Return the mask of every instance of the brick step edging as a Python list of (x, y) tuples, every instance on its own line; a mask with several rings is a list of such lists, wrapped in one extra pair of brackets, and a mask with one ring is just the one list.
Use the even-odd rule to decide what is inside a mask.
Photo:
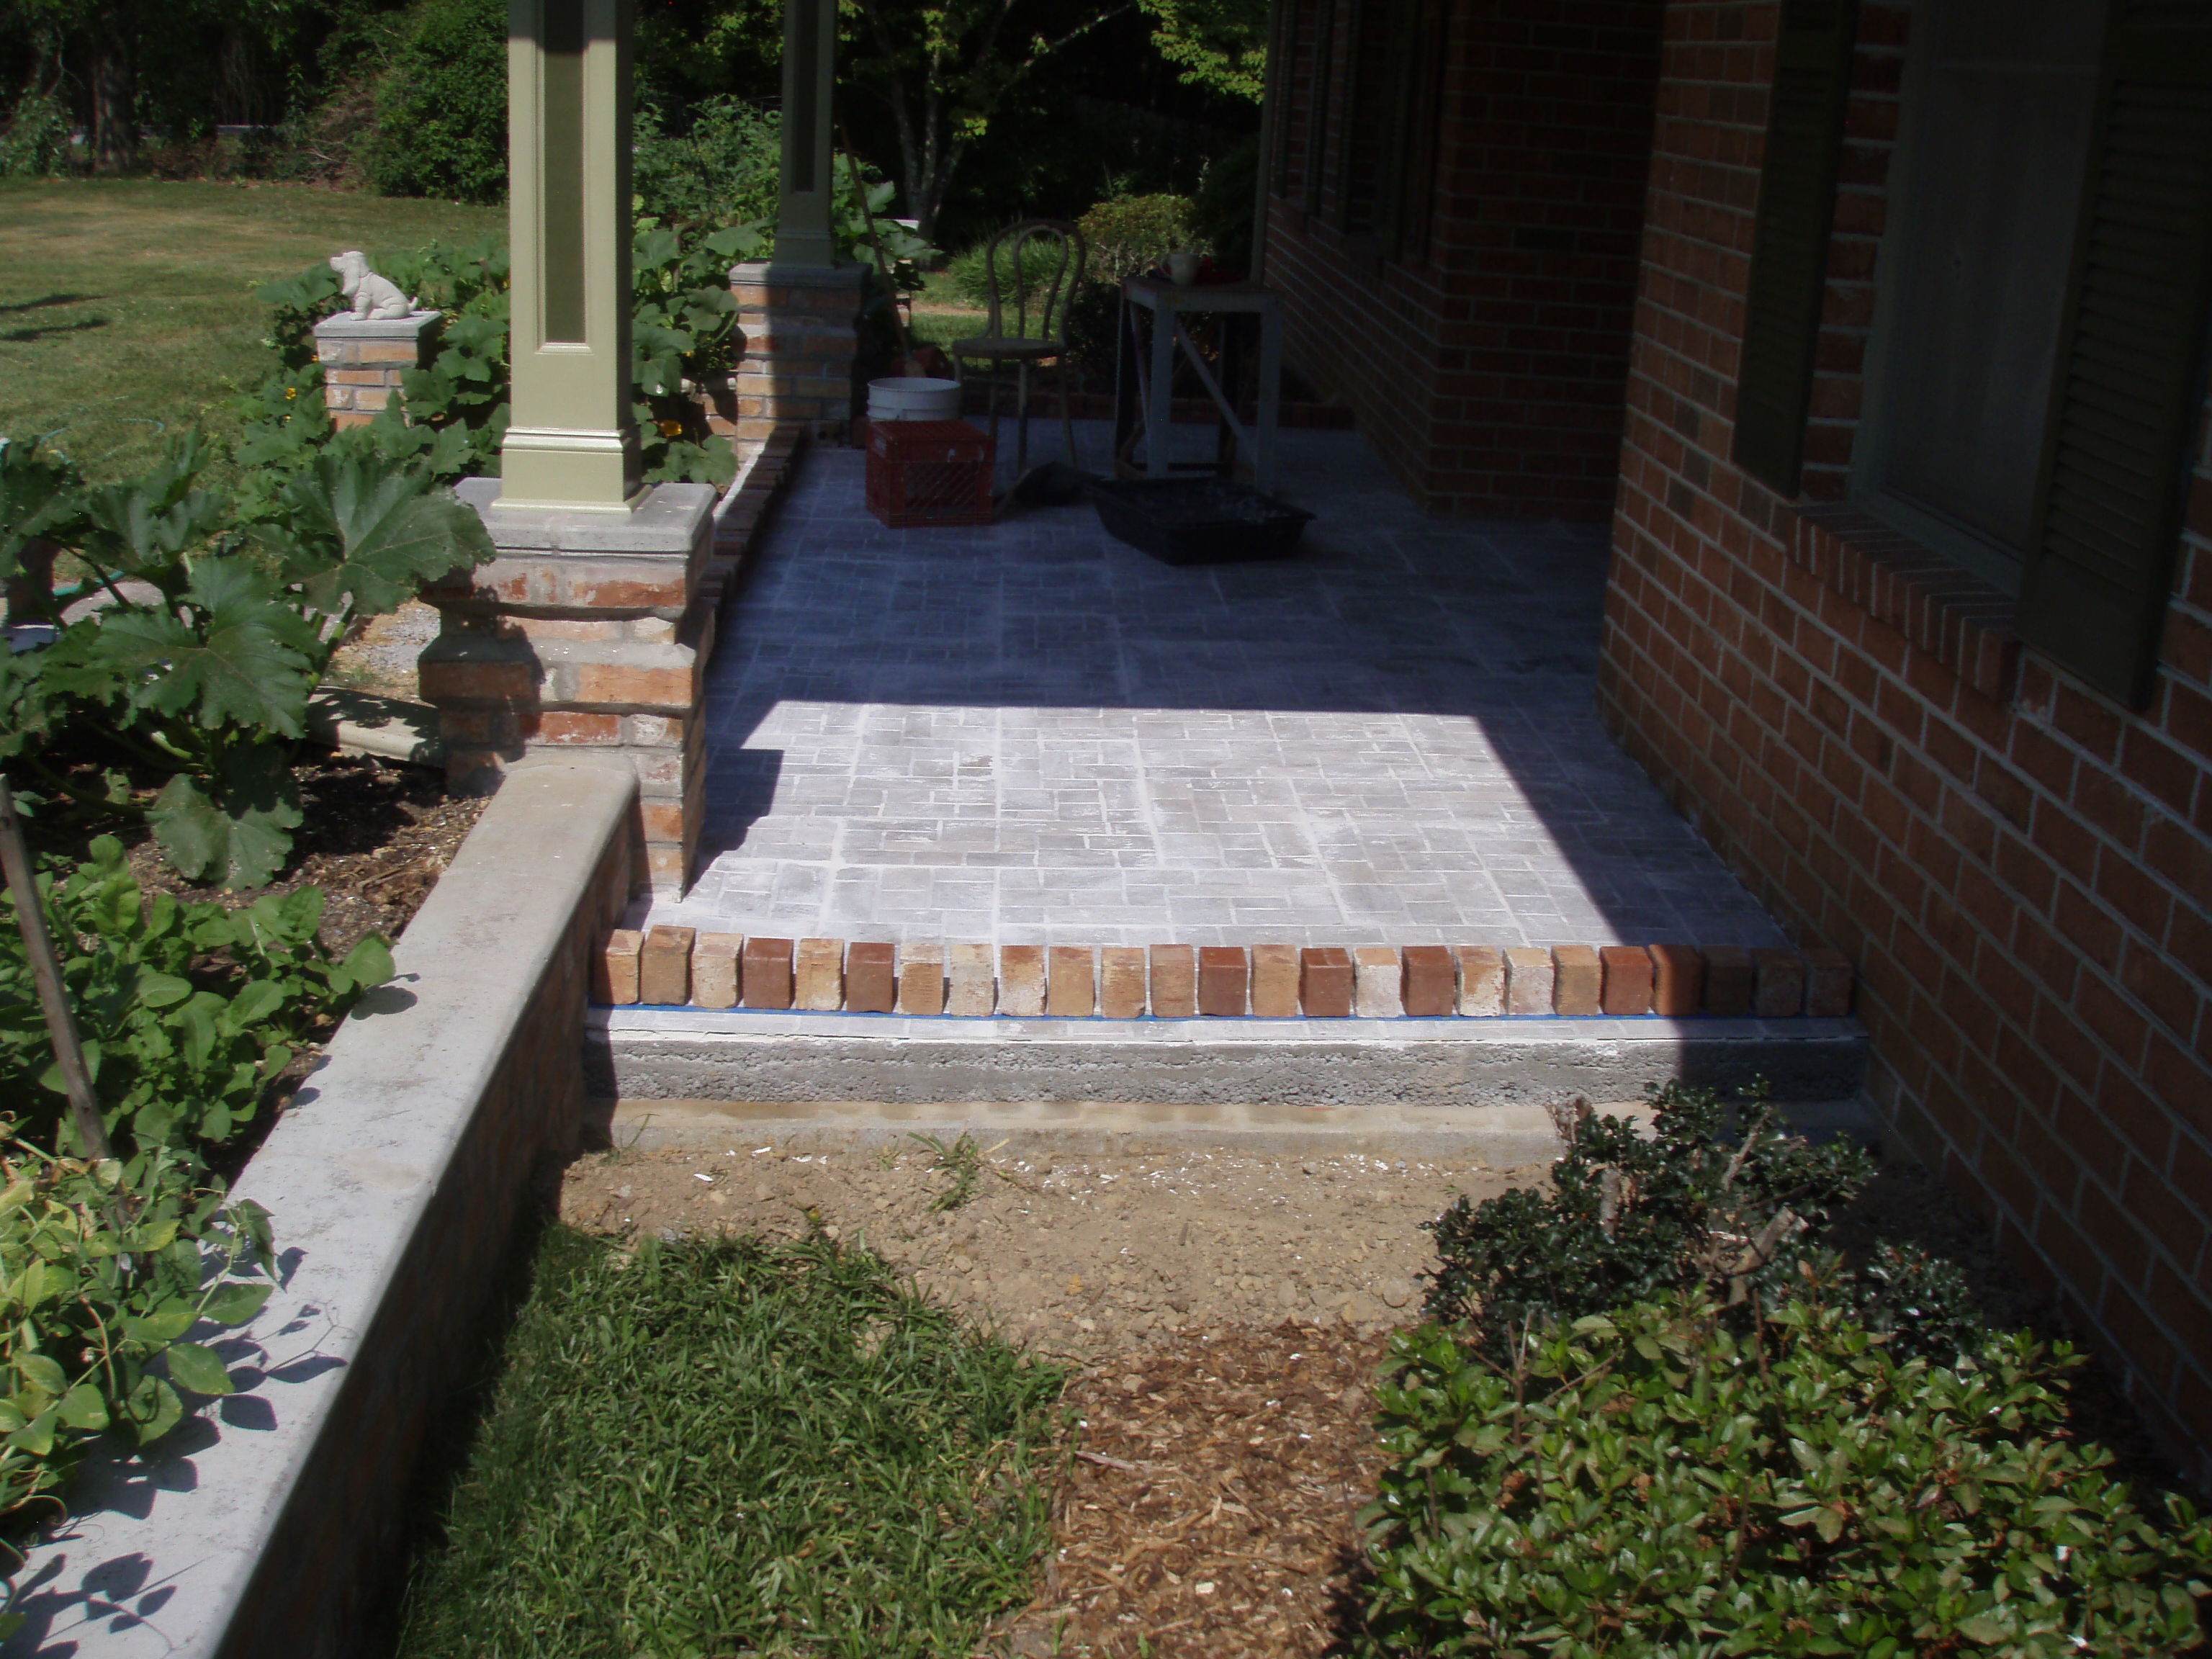
[(1851, 1012), (1854, 970), (1840, 952), (1720, 945), (1405, 946), (1130, 946), (941, 945), (750, 936), (657, 924), (648, 931), (616, 929), (594, 962), (592, 1001), (602, 1006), (749, 1009), (988, 1018), (1480, 1018), (1522, 1017), (1843, 1018)]

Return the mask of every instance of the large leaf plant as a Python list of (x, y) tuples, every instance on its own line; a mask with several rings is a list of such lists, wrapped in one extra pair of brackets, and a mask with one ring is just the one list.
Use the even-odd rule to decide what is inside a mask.
[[(272, 311), (269, 344), (279, 368), (246, 403), (238, 458), (251, 471), (245, 488), (246, 514), (257, 517), (280, 482), (330, 447), (356, 445), (415, 463), (442, 479), (495, 474), (510, 414), (510, 264), (504, 240), (493, 236), (465, 248), (438, 243), (383, 261), (386, 274), (424, 307), (443, 313), (422, 363), (403, 374), (398, 395), (365, 428), (335, 435), (323, 399), (323, 372), (315, 357), (312, 326), (340, 306), (336, 275), (323, 263), (257, 290)], [(758, 255), (767, 245), (761, 225), (668, 226), (647, 217), (637, 223), (632, 252), (632, 410), (646, 481), (728, 483), (736, 469), (730, 445), (713, 441), (690, 388), (714, 385), (729, 373), (744, 343), (727, 274), (732, 262)]]
[[(41, 442), (0, 440), (0, 580), (12, 583), (11, 623), (41, 619), (55, 629), (50, 644), (0, 653), (0, 758), (20, 780), (82, 801), (90, 792), (58, 764), (52, 746), (64, 730), (94, 736), (106, 750), (170, 775), (149, 808), (137, 806), (113, 773), (100, 804), (120, 812), (144, 811), (167, 859), (187, 878), (246, 888), (268, 883), (284, 864), (302, 815), (290, 763), (305, 732), (308, 700), (350, 623), (396, 608), (428, 580), (489, 561), (494, 551), (482, 525), (422, 462), (339, 434), (265, 490), (251, 520), (204, 481), (213, 452), (196, 432), (173, 441), (155, 469), (126, 483), (89, 488), (66, 458)], [(52, 592), (49, 572), (56, 547), (82, 573), (74, 593)]]

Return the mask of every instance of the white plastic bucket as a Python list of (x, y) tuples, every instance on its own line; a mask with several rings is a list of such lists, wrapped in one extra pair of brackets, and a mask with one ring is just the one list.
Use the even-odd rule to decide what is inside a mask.
[(868, 417), (872, 421), (949, 421), (960, 419), (963, 388), (958, 381), (927, 377), (888, 377), (869, 382)]

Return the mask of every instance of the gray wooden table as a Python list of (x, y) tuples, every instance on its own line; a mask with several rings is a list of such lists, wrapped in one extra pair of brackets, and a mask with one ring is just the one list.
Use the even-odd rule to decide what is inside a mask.
[[(1124, 279), (1117, 358), (1115, 458), (1119, 471), (1139, 423), (1146, 437), (1146, 476), (1160, 479), (1174, 471), (1200, 470), (1231, 475), (1239, 455), (1249, 453), (1253, 485), (1264, 493), (1273, 489), (1281, 380), (1281, 315), (1279, 297), (1271, 289), (1250, 282), (1180, 287), (1161, 278), (1133, 276)], [(1171, 426), (1175, 356), (1180, 347), (1220, 413), (1222, 442), (1215, 461), (1173, 463), (1166, 438)], [(1225, 329), (1218, 376), (1194, 343), (1185, 317), (1204, 313), (1257, 316), (1261, 323), (1255, 422), (1249, 428), (1238, 417), (1243, 350), (1242, 330)], [(1136, 313), (1151, 313), (1150, 340), (1139, 341)]]

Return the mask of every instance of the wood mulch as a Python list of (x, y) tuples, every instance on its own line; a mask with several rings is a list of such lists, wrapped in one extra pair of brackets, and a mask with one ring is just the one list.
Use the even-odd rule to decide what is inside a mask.
[[(436, 883), (483, 809), (483, 799), (448, 797), (437, 772), (362, 757), (312, 754), (294, 768), (302, 793), (303, 823), (295, 834), (293, 857), (276, 882), (236, 891), (189, 884), (167, 865), (143, 820), (120, 817), (95, 820), (41, 817), (30, 821), (29, 832), (38, 851), (82, 859), (95, 836), (112, 834), (125, 843), (130, 865), (143, 891), (240, 908), (265, 895), (283, 896), (307, 885), (320, 886), (326, 896), (320, 934), (325, 947), (340, 957), (370, 932), (396, 939)], [(149, 786), (133, 792), (139, 800), (149, 803), (156, 790)]]
[(1231, 1326), (1152, 1344), (1080, 1374), (1064, 1397), (1079, 1419), (1071, 1469), (1055, 1500), (1057, 1546), (1042, 1567), (1038, 1594), (1030, 1606), (995, 1626), (977, 1651), (994, 1659), (1313, 1659), (1346, 1652), (1359, 1607), (1360, 1535), (1355, 1516), (1372, 1497), (1382, 1459), (1374, 1434), (1370, 1388), (1384, 1346), (1380, 1335), (1286, 1321), (1272, 1328)]

